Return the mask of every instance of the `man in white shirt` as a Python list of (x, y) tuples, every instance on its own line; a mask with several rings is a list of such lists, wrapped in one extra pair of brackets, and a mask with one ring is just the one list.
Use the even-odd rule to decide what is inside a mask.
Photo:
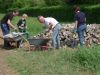
[(55, 49), (59, 49), (60, 45), (60, 36), (59, 35), (61, 27), (60, 23), (55, 19), (51, 17), (48, 17), (46, 18), (42, 16), (38, 16), (38, 18), (39, 22), (44, 24), (50, 31), (51, 29), (53, 33), (52, 34), (52, 38), (53, 46)]

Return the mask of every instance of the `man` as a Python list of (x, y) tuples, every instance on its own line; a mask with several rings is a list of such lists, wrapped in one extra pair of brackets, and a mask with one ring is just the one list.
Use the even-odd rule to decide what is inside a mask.
[[(7, 14), (2, 18), (1, 23), (1, 27), (3, 35), (3, 36), (9, 34), (10, 30), (10, 28), (14, 28), (12, 29), (16, 30), (16, 28), (11, 22), (11, 21), (13, 18), (13, 17), (18, 15), (19, 13), (17, 10), (12, 12), (11, 12)], [(6, 48), (10, 46), (9, 42), (5, 39), (4, 40), (4, 47)]]
[(24, 33), (25, 33), (27, 39), (29, 36), (29, 35), (26, 30), (27, 26), (26, 25), (26, 20), (28, 16), (27, 14), (23, 14), (21, 19), (19, 20), (17, 24), (18, 26), (19, 32)]
[(52, 30), (53, 34), (52, 32), (52, 38), (53, 46), (55, 49), (59, 49), (60, 47), (60, 38), (59, 34), (61, 27), (60, 23), (55, 19), (51, 17), (44, 18), (43, 16), (39, 16), (38, 19), (40, 22), (41, 23), (43, 23), (47, 28), (48, 26), (48, 30)]
[(80, 45), (81, 46), (83, 46), (85, 40), (84, 37), (84, 33), (86, 30), (86, 18), (85, 13), (84, 13), (80, 11), (80, 7), (77, 6), (75, 9), (75, 28), (77, 31), (79, 39)]

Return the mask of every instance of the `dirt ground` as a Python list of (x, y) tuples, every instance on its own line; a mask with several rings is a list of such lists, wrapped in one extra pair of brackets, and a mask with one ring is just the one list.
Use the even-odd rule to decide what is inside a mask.
[[(19, 75), (15, 70), (10, 67), (9, 66), (5, 61), (4, 58), (6, 56), (13, 52), (13, 50), (6, 50), (2, 48), (3, 46), (2, 47), (3, 43), (3, 41), (0, 37), (0, 75)], [(0, 36), (2, 36), (1, 30), (0, 32)]]

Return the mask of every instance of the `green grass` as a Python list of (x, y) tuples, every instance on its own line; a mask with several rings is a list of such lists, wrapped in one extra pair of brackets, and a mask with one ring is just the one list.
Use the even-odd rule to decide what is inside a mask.
[[(88, 75), (89, 70), (85, 69), (87, 70), (83, 70), (80, 68), (75, 67), (75, 68), (71, 66), (73, 65), (75, 65), (71, 63), (71, 59), (72, 59), (73, 52), (65, 50), (58, 50), (54, 51), (54, 50), (46, 52), (40, 51), (41, 52), (36, 51), (34, 52), (28, 53), (24, 51), (19, 51), (19, 50), (15, 53), (11, 54), (8, 56), (6, 58), (7, 63), (15, 69), (21, 74), (19, 75), (85, 75), (83, 74)], [(92, 75), (91, 73), (90, 75)]]
[[(42, 28), (43, 25), (38, 22), (37, 17), (28, 17), (27, 20), (27, 30), (28, 32), (31, 36), (39, 33), (43, 31), (43, 26)], [(22, 17), (20, 16), (18, 17), (14, 17), (12, 21), (13, 25), (15, 25), (17, 28), (17, 24), (18, 20)], [(0, 21), (4, 15), (5, 14), (0, 14)]]
[[(43, 25), (39, 23), (39, 22), (36, 17), (28, 17), (27, 20), (27, 31), (31, 34), (29, 35), (33, 35), (39, 33), (43, 31), (42, 27)], [(13, 21), (14, 24), (18, 24), (17, 23), (20, 17), (15, 17)], [(17, 25), (16, 26), (17, 28)]]
[(100, 61), (100, 46), (96, 46), (94, 47), (93, 45), (93, 47), (86, 49), (87, 48), (81, 49), (83, 48), (77, 48), (77, 50), (66, 49), (56, 50), (46, 51), (48, 52), (40, 51), (30, 52), (30, 53), (23, 50), (16, 50), (16, 52), (11, 54), (8, 56), (6, 58), (7, 63), (12, 67), (17, 70), (20, 74), (21, 75), (99, 75), (100, 73), (100, 63), (99, 65)]
[[(92, 46), (92, 47), (87, 49), (85, 48), (76, 48), (78, 49), (74, 51), (74, 50), (65, 49), (57, 50), (53, 50), (45, 52), (41, 51), (37, 51), (29, 53), (23, 50), (16, 50), (16, 52), (14, 52), (6, 57), (5, 56), (5, 60), (9, 65), (10, 66), (16, 70), (21, 74), (19, 75), (99, 75), (100, 73), (100, 46)], [(42, 30), (43, 32), (42, 25), (38, 22), (36, 17), (30, 17), (27, 19), (27, 23), (28, 29), (27, 31), (31, 34), (29, 35), (34, 35), (40, 33)], [(13, 20), (13, 24), (16, 25), (20, 17), (15, 17)], [(4, 14), (0, 14), (0, 20), (3, 15)]]

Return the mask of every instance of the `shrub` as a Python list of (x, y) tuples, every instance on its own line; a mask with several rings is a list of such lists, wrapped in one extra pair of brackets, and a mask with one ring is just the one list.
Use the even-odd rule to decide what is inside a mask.
[(72, 61), (75, 63), (80, 63), (78, 64), (86, 68), (91, 70), (92, 71), (98, 72), (100, 69), (100, 63), (99, 65), (100, 61), (99, 58), (100, 60), (100, 49), (99, 51), (100, 47), (100, 46), (95, 46), (87, 49), (85, 48), (86, 49), (81, 48), (77, 51), (74, 53), (73, 54)]

